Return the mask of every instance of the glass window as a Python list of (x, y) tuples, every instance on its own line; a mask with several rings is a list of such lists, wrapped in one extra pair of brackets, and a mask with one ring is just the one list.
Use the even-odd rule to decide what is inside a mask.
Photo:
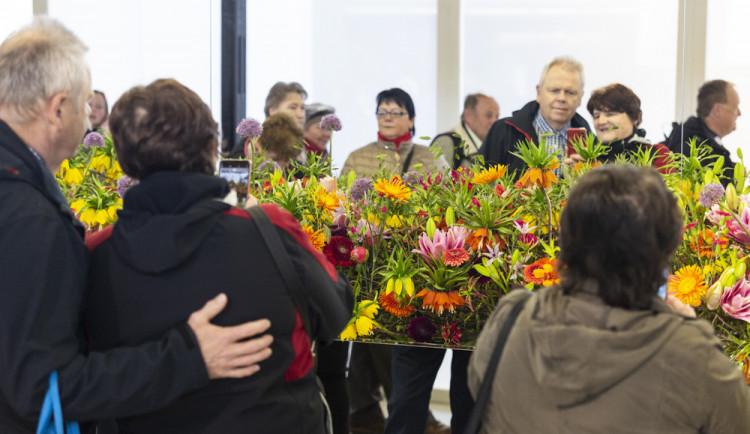
[[(744, 54), (744, 50), (750, 45), (750, 31), (746, 26), (746, 20), (750, 13), (750, 3), (740, 0), (724, 0), (719, 2), (715, 1), (708, 2), (707, 21), (706, 60), (706, 68), (705, 72), (706, 80), (723, 79), (734, 83), (740, 98), (740, 112), (745, 109), (750, 110), (750, 58)], [(750, 119), (744, 114), (737, 119), (736, 130), (723, 138), (723, 142), (732, 154), (733, 161), (737, 161), (736, 149), (742, 147), (743, 153), (748, 154), (750, 139)], [(697, 88), (690, 93), (686, 89), (686, 98), (697, 98)]]
[(90, 48), (87, 57), (91, 69), (93, 88), (104, 91), (111, 107), (121, 94), (135, 85), (145, 85), (159, 78), (174, 78), (193, 90), (207, 103), (211, 101), (211, 27), (212, 3), (204, 0), (182, 0), (176, 8), (174, 3), (162, 1), (134, 0), (126, 2), (105, 2), (97, 0), (48, 0), (49, 15), (59, 20), (76, 34)]
[(640, 97), (643, 114), (643, 127), (651, 141), (660, 142), (669, 133), (674, 115), (678, 2), (656, 2), (646, 0), (612, 3), (593, 0), (580, 0), (561, 2), (554, 0), (530, 0), (524, 3), (487, 0), (464, 0), (463, 90), (467, 93), (484, 92), (496, 98), (501, 108), (501, 117), (508, 116), (536, 97), (535, 89), (544, 65), (558, 55), (570, 55), (584, 64), (585, 92), (579, 112), (591, 123), (591, 117), (585, 107), (592, 90), (617, 81), (629, 87)]

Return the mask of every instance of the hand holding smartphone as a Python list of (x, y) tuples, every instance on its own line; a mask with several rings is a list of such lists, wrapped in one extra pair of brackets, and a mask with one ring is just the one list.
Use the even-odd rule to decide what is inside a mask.
[(572, 145), (574, 143), (581, 141), (585, 141), (587, 132), (586, 128), (567, 128), (567, 156), (575, 155), (577, 154)]
[(240, 201), (243, 202), (248, 198), (248, 185), (250, 169), (249, 160), (232, 160), (228, 159), (226, 160), (221, 160), (219, 164), (219, 176), (227, 181), (230, 187), (236, 190)]

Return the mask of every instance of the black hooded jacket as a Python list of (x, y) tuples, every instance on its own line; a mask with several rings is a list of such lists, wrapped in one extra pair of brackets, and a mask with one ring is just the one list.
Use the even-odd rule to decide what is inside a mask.
[[(316, 382), (308, 338), (290, 295), (254, 222), (245, 211), (230, 206), (222, 200), (230, 190), (224, 179), (208, 175), (172, 172), (161, 172), (149, 176), (127, 192), (118, 221), (111, 230), (90, 238), (91, 258), (91, 289), (87, 301), (90, 308), (85, 319), (95, 350), (138, 344), (160, 335), (219, 292), (228, 294), (230, 304), (213, 322), (219, 325), (234, 325), (254, 319), (267, 318), (271, 320), (272, 356), (261, 364), (261, 370), (249, 378), (211, 381), (210, 386), (185, 395), (159, 412), (119, 420), (120, 432), (200, 433), (316, 433), (322, 430), (323, 410)], [(340, 278), (322, 254), (314, 250), (308, 238), (292, 215), (274, 205), (262, 205), (275, 226), (307, 294), (313, 334), (326, 342), (338, 336), (351, 318), (353, 295), (346, 279)]]
[(83, 227), (74, 216), (50, 172), (8, 125), (0, 121), (0, 273), (0, 434), (34, 433), (51, 371), (57, 371), (63, 411), (68, 420), (84, 421), (150, 411), (192, 389), (208, 384), (208, 376), (197, 342), (186, 322), (187, 315), (148, 342), (137, 346), (84, 355), (87, 346), (80, 321), (88, 262), (88, 256), (83, 240)]
[[(709, 149), (708, 157), (704, 160), (704, 164), (713, 164), (719, 156), (724, 157), (723, 172), (724, 178), (720, 178), (721, 183), (726, 187), (733, 178), (735, 163), (732, 161), (730, 152), (722, 145), (715, 141), (717, 134), (710, 130), (703, 120), (699, 117), (691, 116), (681, 125), (677, 123), (673, 123), (673, 129), (666, 141), (667, 146), (674, 154), (681, 153), (690, 156), (690, 148), (687, 143), (695, 137), (698, 145), (705, 143)], [(684, 137), (684, 141), (680, 140)]]

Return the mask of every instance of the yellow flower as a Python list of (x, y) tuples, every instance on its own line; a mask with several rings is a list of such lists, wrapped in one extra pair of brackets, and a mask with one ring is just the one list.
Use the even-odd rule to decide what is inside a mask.
[(359, 314), (363, 316), (368, 317), (372, 319), (379, 309), (380, 307), (378, 303), (372, 300), (362, 300), (358, 306)]
[(399, 228), (403, 227), (403, 216), (395, 215), (393, 216), (387, 217), (385, 223), (387, 227), (394, 228)]
[(311, 226), (307, 225), (302, 225), (302, 229), (308, 236), (314, 248), (319, 251), (322, 251), (325, 245), (326, 241), (326, 237), (322, 230), (322, 229), (315, 231)]
[(118, 161), (116, 161), (112, 164), (111, 168), (106, 170), (106, 176), (111, 179), (116, 180), (120, 178), (123, 174), (123, 173), (120, 166)]
[(407, 202), (411, 196), (411, 192), (407, 186), (403, 182), (399, 176), (393, 176), (390, 180), (384, 179), (378, 179), (374, 185), (374, 190), (382, 196), (386, 196), (391, 199), (400, 202)]
[(315, 203), (315, 206), (324, 210), (324, 213), (329, 214), (337, 208), (339, 203), (339, 199), (335, 193), (329, 193), (323, 186), (318, 186), (311, 200)]
[(357, 334), (361, 336), (364, 335), (368, 335), (372, 334), (372, 329), (374, 326), (372, 319), (365, 316), (361, 316), (355, 320), (355, 325)]
[(351, 340), (356, 339), (357, 335), (357, 330), (354, 322), (350, 322), (345, 329), (341, 332), (340, 337), (341, 340)]
[(89, 208), (81, 212), (81, 213), (79, 217), (81, 221), (89, 226), (95, 226), (96, 222), (96, 210), (91, 208)]
[(471, 182), (478, 185), (485, 184), (495, 181), (501, 178), (506, 172), (506, 166), (501, 165), (497, 165), (484, 170), (479, 173), (475, 174)]
[(74, 212), (74, 214), (77, 214), (86, 204), (85, 200), (80, 199), (71, 203), (71, 208)]
[(117, 218), (117, 211), (123, 207), (120, 205), (113, 205), (108, 208), (107, 207), (107, 212), (109, 221), (114, 222)]
[(705, 283), (699, 267), (695, 265), (689, 265), (678, 270), (674, 276), (670, 276), (668, 283), (668, 292), (684, 303), (694, 306), (699, 306), (701, 303), (701, 297), (705, 296), (707, 291), (707, 287)]
[(109, 215), (107, 210), (105, 209), (97, 209), (95, 215), (94, 220), (100, 225), (104, 225), (108, 223), (108, 219)]
[(62, 177), (63, 184), (70, 185), (80, 184), (83, 180), (83, 170), (76, 168), (68, 168), (64, 173)]
[(101, 172), (105, 172), (107, 170), (111, 167), (111, 160), (109, 156), (105, 155), (98, 155), (93, 157), (91, 161), (90, 168), (95, 171)]

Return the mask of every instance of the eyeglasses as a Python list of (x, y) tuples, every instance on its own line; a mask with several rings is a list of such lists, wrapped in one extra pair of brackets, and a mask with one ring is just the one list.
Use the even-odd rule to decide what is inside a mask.
[(409, 114), (406, 112), (396, 110), (390, 111), (381, 110), (376, 112), (376, 116), (380, 118), (387, 117), (385, 116), (390, 115), (395, 118), (403, 116)]

